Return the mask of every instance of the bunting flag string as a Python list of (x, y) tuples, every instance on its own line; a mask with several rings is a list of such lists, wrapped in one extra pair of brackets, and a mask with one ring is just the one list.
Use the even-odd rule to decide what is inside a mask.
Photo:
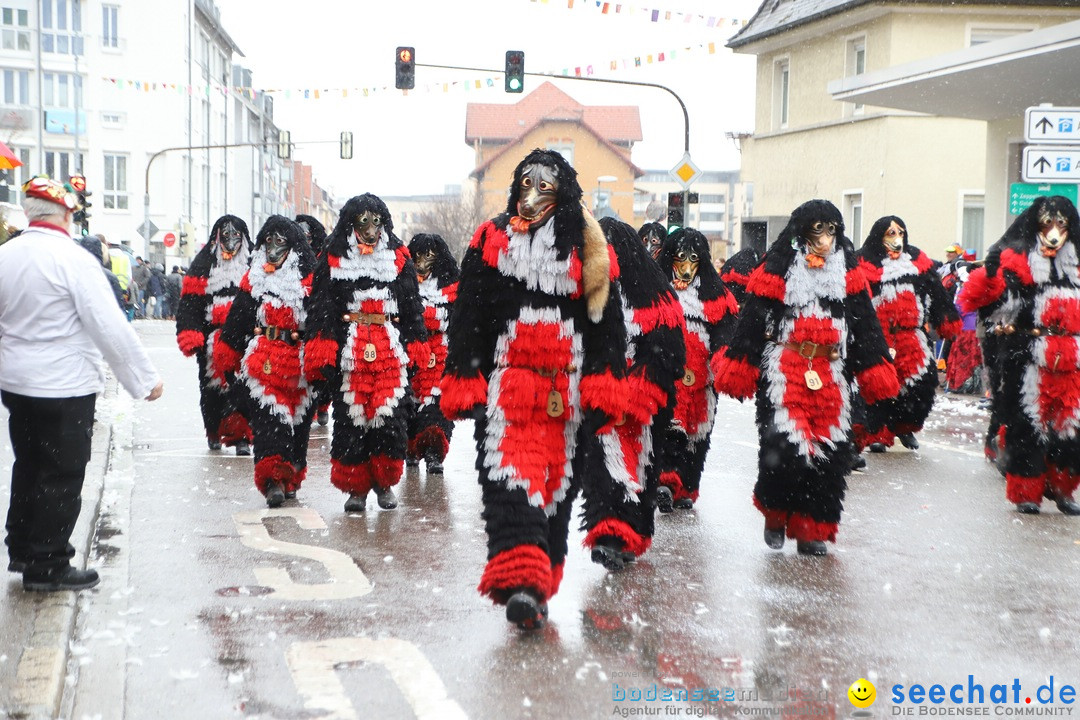
[[(101, 80), (121, 90), (131, 90), (139, 92), (169, 92), (174, 94), (210, 97), (214, 93), (244, 97), (254, 102), (258, 93), (278, 94), (287, 100), (297, 99), (316, 100), (327, 98), (369, 97), (390, 93), (410, 93), (390, 86), (334, 88), (254, 88), (211, 83), (194, 85), (103, 76)], [(590, 77), (595, 75), (598, 66), (612, 72), (631, 70), (658, 63), (664, 63), (701, 55), (716, 55), (718, 48), (714, 41), (681, 48), (610, 60), (603, 63), (575, 65), (544, 73), (552, 78), (567, 77)], [(435, 82), (417, 86), (416, 91), (449, 93), (454, 91), (469, 92), (501, 86), (501, 75), (454, 81)]]
[(588, 11), (611, 17), (616, 15), (643, 19), (652, 23), (668, 23), (699, 24), (707, 27), (724, 29), (739, 28), (747, 24), (747, 19), (727, 17), (647, 7), (633, 4), (613, 2), (602, 0), (528, 0), (533, 4), (555, 7), (562, 6), (565, 1), (565, 10)]

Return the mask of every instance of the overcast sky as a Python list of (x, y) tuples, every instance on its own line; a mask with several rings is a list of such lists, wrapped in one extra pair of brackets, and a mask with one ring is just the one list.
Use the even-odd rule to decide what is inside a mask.
[[(738, 153), (724, 132), (753, 130), (754, 57), (730, 53), (723, 44), (738, 29), (728, 24), (714, 28), (694, 17), (686, 23), (684, 12), (725, 19), (749, 19), (758, 7), (756, 0), (643, 2), (629, 4), (611, 2), (605, 16), (596, 0), (575, 0), (571, 10), (567, 0), (382, 0), (217, 0), (223, 25), (246, 56), (236, 61), (252, 70), (255, 88), (292, 88), (291, 97), (275, 92), (275, 120), (299, 143), (294, 156), (314, 166), (318, 182), (342, 199), (365, 191), (387, 196), (440, 193), (446, 185), (462, 183), (473, 168), (473, 151), (464, 142), (465, 104), (516, 102), (523, 96), (504, 93), (501, 73), (506, 49), (524, 50), (528, 72), (554, 72), (593, 65), (597, 77), (658, 83), (672, 88), (689, 107), (691, 157), (704, 170), (737, 169)], [(645, 169), (670, 169), (684, 153), (683, 117), (676, 100), (662, 90), (562, 80), (555, 84), (584, 105), (639, 105), (645, 139), (633, 149), (632, 162)], [(414, 45), (418, 62), (499, 69), (497, 74), (416, 68), (417, 88), (406, 95), (393, 89), (395, 47)], [(339, 160), (337, 144), (303, 146), (305, 140), (336, 140), (343, 129), (354, 132), (354, 159)], [(495, 78), (495, 87), (465, 92), (458, 85), (443, 93), (442, 83), (482, 79)], [(321, 99), (302, 98), (304, 89), (348, 89), (348, 97), (320, 91)], [(622, 61), (642, 57), (641, 69), (623, 68)], [(659, 9), (660, 21), (654, 23), (641, 8)], [(526, 93), (544, 80), (526, 77)], [(365, 98), (359, 88), (379, 88)], [(700, 46), (715, 42), (715, 55)]]

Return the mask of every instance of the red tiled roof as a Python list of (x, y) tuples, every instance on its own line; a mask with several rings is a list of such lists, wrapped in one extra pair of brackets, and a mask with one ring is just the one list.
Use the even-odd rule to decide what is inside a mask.
[(543, 120), (572, 120), (582, 122), (607, 142), (619, 144), (640, 141), (642, 136), (639, 108), (635, 106), (584, 106), (549, 82), (545, 82), (515, 104), (470, 103), (466, 107), (466, 143), (471, 145), (478, 139), (485, 141), (508, 142), (517, 138)]

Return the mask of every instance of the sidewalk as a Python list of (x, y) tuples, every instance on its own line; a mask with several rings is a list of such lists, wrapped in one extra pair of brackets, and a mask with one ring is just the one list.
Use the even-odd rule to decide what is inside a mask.
[[(0, 599), (0, 717), (39, 719), (58, 717), (68, 672), (69, 642), (76, 618), (78, 592), (29, 593), (22, 590), (20, 574), (6, 573), (7, 560), (6, 551), (2, 557), (6, 583)], [(105, 392), (98, 398), (91, 459), (88, 463), (82, 497), (82, 510), (71, 540), (77, 554), (71, 563), (84, 568), (93, 538), (106, 474), (115, 451), (113, 426), (126, 411), (124, 403), (117, 403), (118, 395), (116, 381), (110, 378)], [(10, 476), (13, 457), (7, 429), (8, 413), (0, 405), (0, 516), (6, 518), (10, 495)]]

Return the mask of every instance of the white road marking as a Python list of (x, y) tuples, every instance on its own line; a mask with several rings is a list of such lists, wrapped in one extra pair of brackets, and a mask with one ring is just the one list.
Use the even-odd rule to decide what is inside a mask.
[(298, 692), (306, 699), (304, 708), (324, 711), (326, 720), (355, 720), (358, 716), (335, 671), (335, 665), (345, 662), (361, 662), (376, 663), (384, 666), (419, 720), (467, 720), (467, 716), (456, 702), (448, 698), (445, 687), (432, 666), (415, 645), (403, 640), (391, 638), (339, 638), (321, 641), (293, 643), (286, 652), (286, 659)]
[(325, 530), (328, 526), (314, 509), (302, 507), (257, 510), (234, 513), (233, 518), (244, 545), (264, 552), (302, 557), (322, 563), (332, 578), (330, 582), (321, 584), (295, 583), (284, 568), (272, 566), (258, 566), (253, 569), (259, 584), (273, 588), (275, 597), (288, 600), (335, 600), (359, 597), (370, 593), (373, 588), (369, 580), (349, 556), (336, 550), (275, 540), (269, 534), (263, 522), (266, 517), (292, 517), (303, 530)]

